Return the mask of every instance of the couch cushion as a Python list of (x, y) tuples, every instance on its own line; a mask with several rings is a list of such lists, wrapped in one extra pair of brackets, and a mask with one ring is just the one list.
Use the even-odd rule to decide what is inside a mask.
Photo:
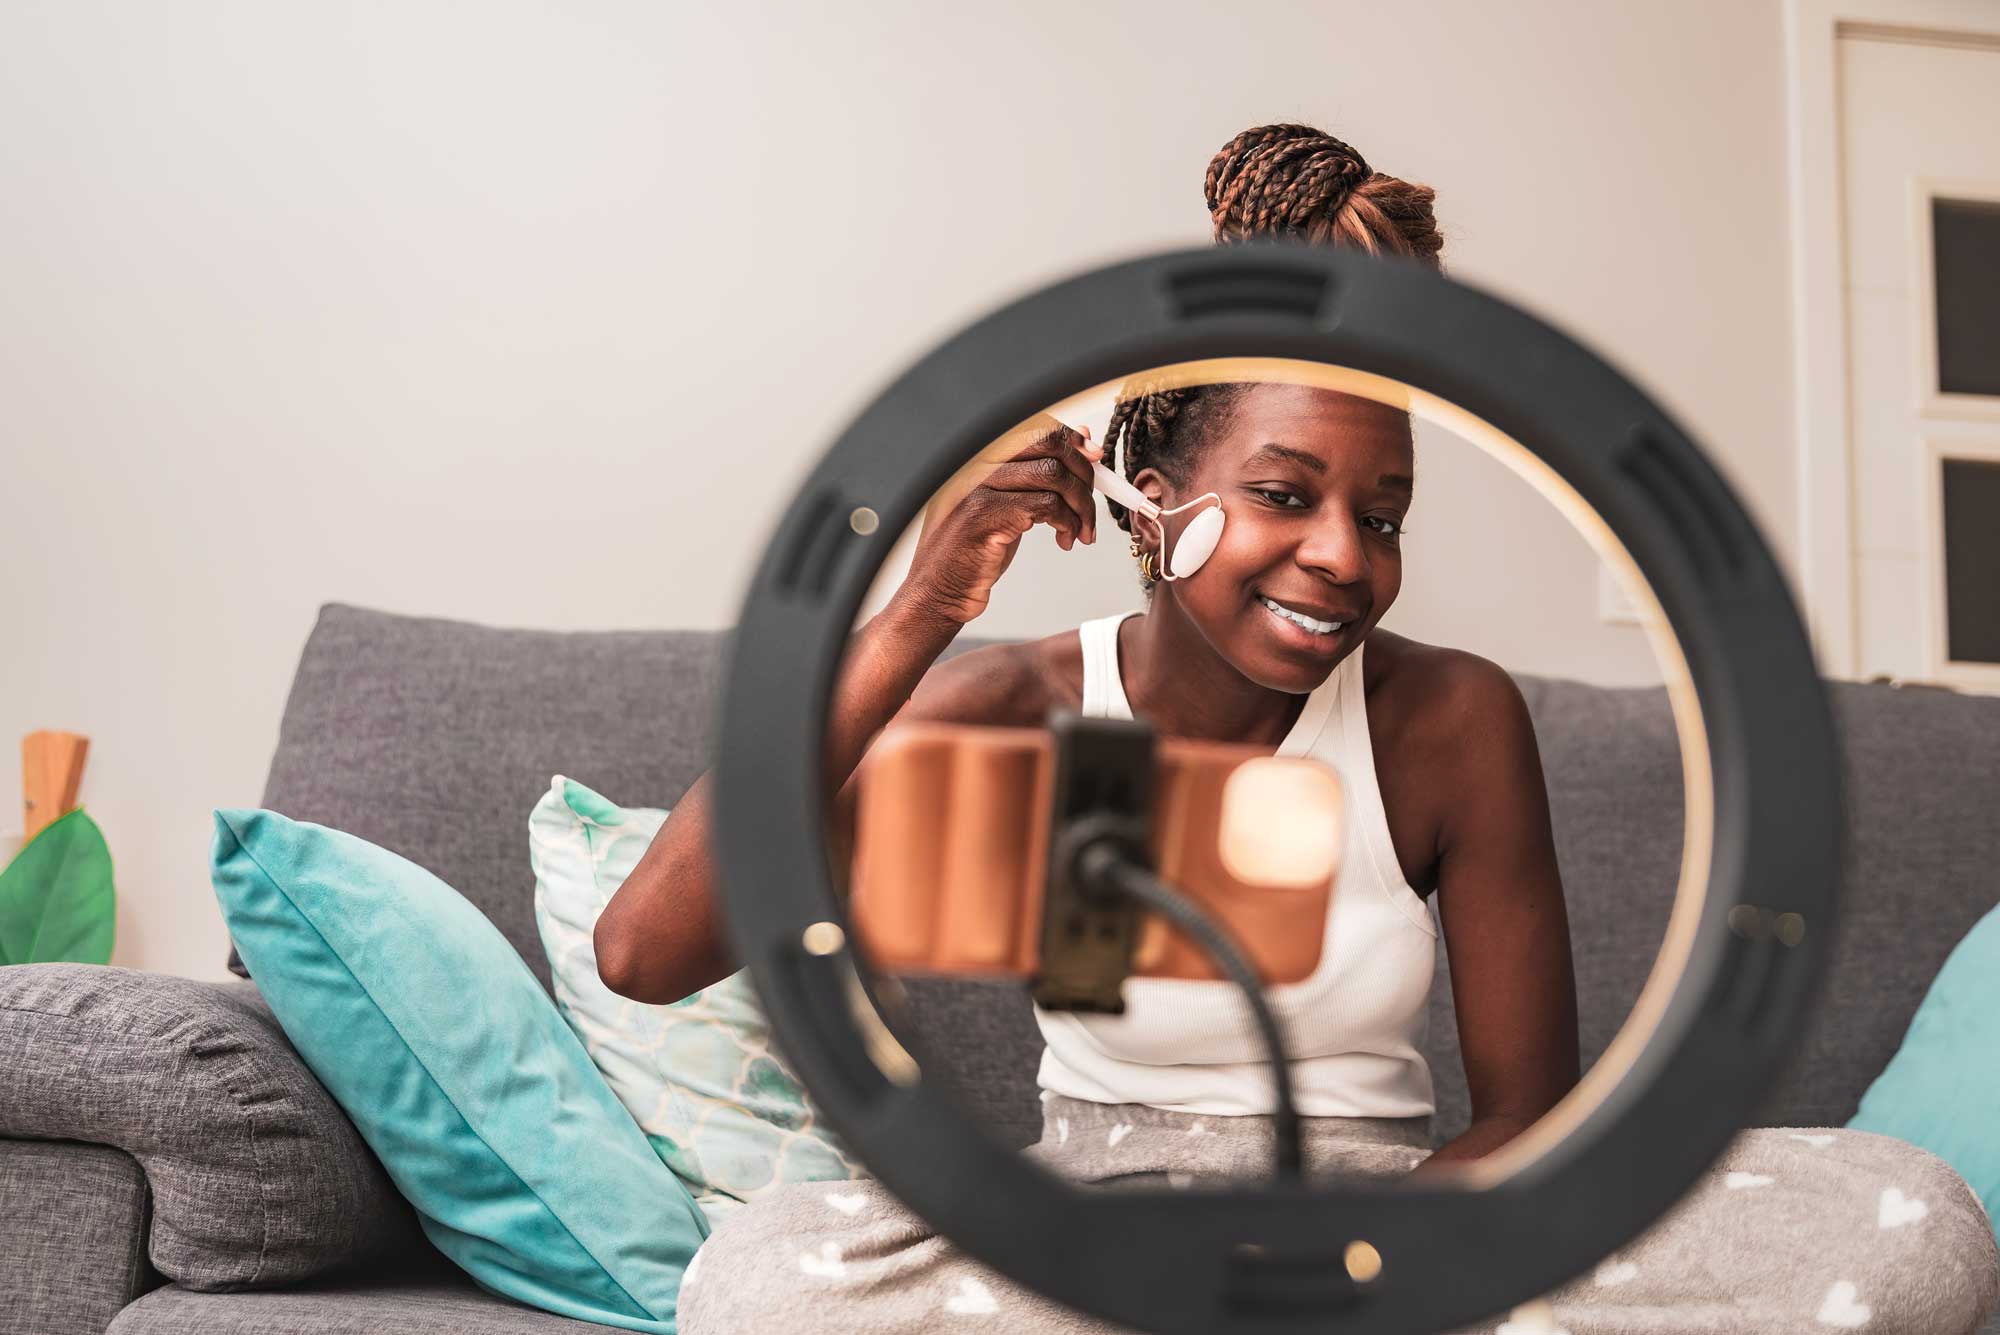
[[(1878, 684), (1828, 683), (1848, 784), (1849, 836), (1841, 920), (1826, 984), (1792, 1060), (1759, 1107), (1757, 1123), (1770, 1126), (1843, 1126), (1896, 1048), (1946, 955), (1995, 901), (2000, 842), (2000, 699)], [(1677, 881), (1682, 832), (1678, 747), (1664, 690), (1606, 688), (1520, 676), (1540, 744), (1569, 915), (1579, 998), (1581, 1051), (1586, 1067), (1600, 1055), (1632, 1007), (1664, 935), (1669, 894)], [(1439, 1087), (1436, 1132), (1443, 1140), (1464, 1127), (1469, 1114), (1442, 954), (1428, 1050)]]
[(219, 1332), (267, 1335), (590, 1335), (595, 1332), (612, 1335), (616, 1328), (566, 1318), (490, 1295), (454, 1274), (317, 1282), (281, 1290), (223, 1295), (193, 1293), (172, 1285), (152, 1291), (120, 1312), (105, 1335), (215, 1335)]
[(119, 1148), (142, 1168), (152, 1196), (150, 1260), (163, 1274), (191, 1289), (216, 1290), (294, 1282), (340, 1266), (423, 1245), (413, 1215), (338, 1105), (299, 1059), (256, 989), (241, 982), (218, 984), (102, 966), (45, 963), (0, 971), (0, 1135), (90, 1141)]
[[(669, 807), (708, 763), (710, 727), (728, 641), (720, 632), (557, 633), (501, 630), (331, 606), (324, 610), (294, 683), (266, 805), (368, 835), (461, 884), (547, 979), (535, 940), (519, 816), (553, 773), (578, 773), (632, 803)], [(1767, 1125), (1840, 1125), (1888, 1059), (1944, 957), (1994, 899), (1980, 873), (2000, 860), (2000, 700), (1879, 685), (1831, 686), (1846, 757), (1853, 814), (1846, 911), (1828, 995), (1761, 1117)], [(1630, 1010), (1663, 937), (1682, 839), (1678, 749), (1664, 692), (1516, 676), (1535, 718), (1570, 911), (1584, 1061), (1595, 1060)], [(925, 1067), (954, 1085), (1016, 1144), (1037, 1124), (1033, 1079), (1040, 1043), (1019, 987), (936, 981), (911, 984), (912, 1044), (932, 1054)], [(1438, 968), (1430, 1040), (1442, 1135), (1456, 1134), (1468, 1115), (1447, 974)], [(962, 636), (948, 656), (990, 641)]]
[(291, 817), (346, 831), (416, 862), (456, 889), (488, 916), (546, 987), (550, 977), (534, 922), (523, 818), (556, 772), (586, 774), (594, 785), (636, 803), (669, 807), (707, 767), (708, 727), (725, 654), (724, 636), (708, 631), (565, 633), (500, 629), (330, 605), (321, 611), (292, 684), (261, 805)]
[(1843, 747), (1850, 819), (1843, 902), (1828, 985), (1793, 1059), (1759, 1114), (1768, 1125), (1842, 1125), (1855, 1112), (1860, 1098), (1897, 1050), (1921, 1001), (1950, 953), (2000, 897), (2000, 762), (2000, 698), (1877, 684), (1837, 684), (1830, 687)]
[(4, 1276), (5, 1307), (0, 1307), (0, 1331), (39, 1335), (98, 1335), (121, 1308), (158, 1280), (146, 1266), (145, 1245), (148, 1201), (144, 1176), (137, 1162), (124, 1152), (104, 1146), (64, 1141), (0, 1140), (0, 1276)]

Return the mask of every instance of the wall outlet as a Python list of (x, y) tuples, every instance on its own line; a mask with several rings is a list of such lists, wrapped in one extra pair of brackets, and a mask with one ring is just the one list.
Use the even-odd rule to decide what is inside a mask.
[(1598, 614), (1602, 623), (1639, 626), (1643, 622), (1636, 607), (1628, 597), (1610, 566), (1600, 562), (1598, 569), (1597, 587)]

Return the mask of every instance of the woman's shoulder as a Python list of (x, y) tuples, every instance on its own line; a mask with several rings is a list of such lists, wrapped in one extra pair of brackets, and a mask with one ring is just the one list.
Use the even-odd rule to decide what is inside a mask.
[(1076, 708), (1082, 696), (1082, 657), (1079, 633), (1073, 629), (1038, 639), (988, 645), (963, 652), (934, 665), (918, 685), (904, 714), (905, 718), (1005, 726), (1040, 726), (1054, 707)]
[(1362, 677), (1372, 731), (1387, 731), (1404, 743), (1462, 744), (1470, 734), (1489, 730), (1497, 723), (1526, 718), (1526, 704), (1512, 676), (1497, 663), (1467, 650), (1425, 643), (1376, 628), (1368, 637)]
[(1378, 630), (1370, 634), (1364, 661), (1364, 696), (1376, 774), (1397, 855), (1408, 883), (1426, 893), (1437, 887), (1437, 857), (1446, 831), (1461, 824), (1467, 811), (1502, 811), (1540, 771), (1532, 723), (1523, 697), (1509, 674), (1496, 663), (1468, 651), (1418, 642)]

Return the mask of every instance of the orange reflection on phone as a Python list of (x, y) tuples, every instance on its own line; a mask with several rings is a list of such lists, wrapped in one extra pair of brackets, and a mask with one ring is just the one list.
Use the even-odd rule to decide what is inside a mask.
[[(854, 934), (873, 967), (888, 972), (1029, 977), (1039, 968), (1055, 749), (1054, 736), (1045, 729), (920, 722), (893, 725), (873, 745), (860, 768), (849, 912)], [(1162, 737), (1157, 741), (1151, 853), (1157, 874), (1228, 928), (1267, 984), (1302, 981), (1318, 964), (1343, 838), (1340, 779), (1330, 767), (1307, 757), (1277, 757), (1263, 747)], [(1147, 914), (1132, 959), (1134, 976), (1215, 980), (1222, 976), (1201, 948), (1163, 920)]]

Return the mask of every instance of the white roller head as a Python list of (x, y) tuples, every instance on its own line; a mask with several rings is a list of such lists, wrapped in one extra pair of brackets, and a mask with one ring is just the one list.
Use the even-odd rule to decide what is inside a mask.
[(1127, 480), (1107, 469), (1101, 462), (1093, 461), (1091, 465), (1095, 488), (1126, 507), (1153, 518), (1158, 518), (1159, 508)]
[(1218, 543), (1224, 527), (1224, 513), (1219, 505), (1201, 513), (1189, 522), (1174, 545), (1170, 560), (1171, 571), (1178, 578), (1185, 578), (1196, 572), (1209, 557)]

